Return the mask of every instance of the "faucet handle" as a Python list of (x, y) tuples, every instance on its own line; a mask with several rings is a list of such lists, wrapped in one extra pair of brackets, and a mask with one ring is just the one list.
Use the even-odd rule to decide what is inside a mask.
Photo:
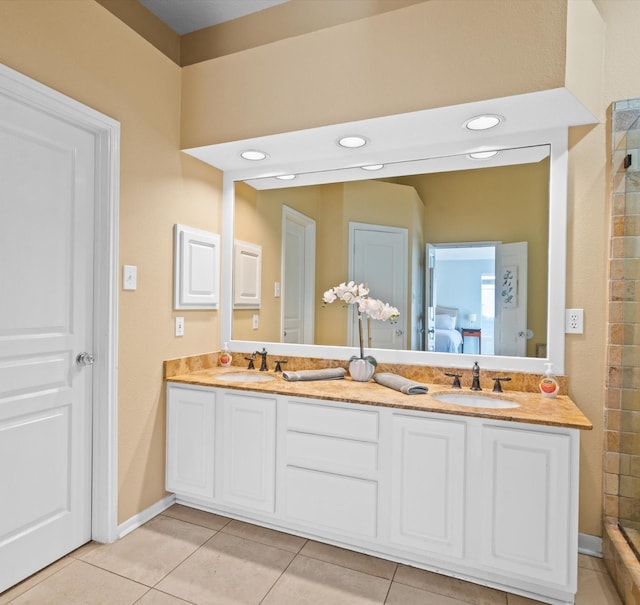
[(452, 388), (456, 389), (460, 389), (461, 387), (460, 378), (462, 375), (460, 374), (445, 372), (445, 376), (452, 377), (454, 378), (452, 385)]
[(255, 369), (254, 363), (255, 357), (255, 353), (249, 357), (245, 357), (245, 360), (249, 361), (248, 368), (246, 369), (251, 370)]
[(501, 393), (503, 392), (501, 382), (505, 381), (503, 382), (511, 381), (511, 377), (495, 377), (494, 379), (493, 377), (494, 383), (493, 392)]
[(281, 364), (285, 364), (289, 361), (287, 360), (275, 360), (276, 365), (274, 371), (274, 372), (279, 373), (277, 372), (282, 372)]

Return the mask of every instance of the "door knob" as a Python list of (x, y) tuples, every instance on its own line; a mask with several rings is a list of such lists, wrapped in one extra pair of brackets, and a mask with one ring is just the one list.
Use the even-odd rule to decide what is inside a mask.
[(403, 331), (401, 329), (397, 329), (396, 331), (395, 329), (395, 335), (400, 336), (402, 336), (403, 335)]
[(84, 352), (77, 355), (76, 360), (76, 364), (79, 366), (86, 366), (93, 365), (95, 360), (93, 355), (87, 352)]

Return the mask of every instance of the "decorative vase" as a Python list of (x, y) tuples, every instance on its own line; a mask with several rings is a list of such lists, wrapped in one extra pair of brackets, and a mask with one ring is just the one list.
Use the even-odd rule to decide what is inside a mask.
[(349, 374), (354, 381), (365, 382), (369, 381), (372, 377), (375, 371), (376, 365), (369, 360), (371, 359), (375, 362), (372, 357), (366, 358), (354, 358), (349, 361)]

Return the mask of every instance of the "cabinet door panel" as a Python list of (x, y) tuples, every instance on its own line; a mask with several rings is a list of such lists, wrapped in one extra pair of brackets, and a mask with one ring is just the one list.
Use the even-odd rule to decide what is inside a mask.
[(393, 417), (393, 442), (392, 515), (391, 538), (395, 543), (424, 551), (458, 557), (463, 555), (465, 479), (465, 440), (466, 428), (463, 422), (445, 421), (397, 415)]
[(195, 496), (206, 499), (214, 499), (214, 478), (215, 392), (169, 386), (167, 398), (167, 449), (166, 472), (166, 489), (177, 494)]
[(272, 513), (275, 506), (275, 447), (276, 400), (257, 396), (225, 393), (222, 406), (223, 420), (223, 485), (222, 492), (224, 501)]
[(286, 514), (289, 519), (301, 521), (309, 525), (326, 529), (335, 532), (372, 538), (377, 535), (377, 482), (290, 466), (286, 470)]
[(482, 558), (484, 563), (508, 572), (565, 585), (569, 582), (569, 537), (571, 476), (570, 467), (571, 444), (569, 435), (551, 434), (532, 431), (484, 427), (483, 434)]

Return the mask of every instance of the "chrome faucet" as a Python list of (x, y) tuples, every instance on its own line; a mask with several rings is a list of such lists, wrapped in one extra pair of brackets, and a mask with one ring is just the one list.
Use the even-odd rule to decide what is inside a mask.
[(469, 390), (476, 391), (481, 391), (480, 380), (480, 368), (477, 360), (474, 364), (472, 371), (472, 385)]
[(267, 365), (267, 352), (265, 348), (263, 347), (262, 351), (256, 351), (256, 354), (260, 355), (262, 359), (261, 358), (261, 362), (260, 371), (266, 371), (268, 370)]

